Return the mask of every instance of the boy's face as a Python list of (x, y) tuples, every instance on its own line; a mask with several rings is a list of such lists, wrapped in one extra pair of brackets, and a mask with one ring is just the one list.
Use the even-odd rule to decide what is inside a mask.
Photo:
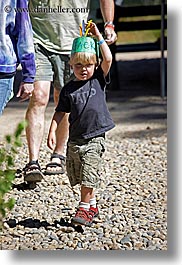
[(73, 71), (75, 75), (78, 80), (86, 80), (92, 77), (94, 73), (95, 68), (95, 64), (87, 64), (77, 63), (72, 65)]

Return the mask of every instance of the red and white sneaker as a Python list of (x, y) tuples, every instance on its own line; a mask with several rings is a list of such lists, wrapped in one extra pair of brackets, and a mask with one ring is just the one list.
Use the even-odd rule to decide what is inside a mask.
[(79, 208), (78, 209), (75, 215), (72, 219), (72, 223), (81, 225), (90, 226), (91, 226), (93, 217), (94, 215), (92, 211), (88, 210), (88, 211), (81, 207)]
[(97, 206), (96, 208), (91, 206), (90, 205), (90, 209), (89, 210), (91, 215), (92, 213), (93, 217), (91, 218), (94, 218), (98, 216), (99, 215), (99, 211)]

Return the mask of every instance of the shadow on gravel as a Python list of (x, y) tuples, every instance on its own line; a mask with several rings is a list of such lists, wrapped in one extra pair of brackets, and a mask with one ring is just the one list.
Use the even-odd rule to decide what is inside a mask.
[(31, 228), (37, 228), (44, 227), (45, 229), (49, 226), (52, 226), (46, 221), (41, 221), (37, 219), (27, 218), (27, 219), (17, 222), (16, 219), (10, 219), (7, 221), (5, 222), (10, 226), (8, 227), (13, 228), (17, 226), (18, 225), (20, 225), (24, 227)]
[(81, 225), (76, 226), (73, 224), (69, 222), (63, 218), (59, 219), (61, 220), (59, 221), (56, 220), (53, 224), (51, 224), (46, 221), (41, 221), (38, 219), (27, 218), (27, 219), (17, 222), (17, 220), (15, 219), (10, 219), (6, 221), (6, 222), (10, 228), (14, 228), (19, 225), (24, 227), (25, 228), (35, 228), (40, 229), (38, 228), (43, 227), (47, 230), (48, 230), (52, 227), (58, 228), (63, 227), (71, 227), (77, 232), (83, 233), (84, 231)]
[(166, 134), (166, 128), (160, 128), (152, 129), (151, 127), (147, 126), (145, 130), (133, 131), (124, 131), (121, 135), (121, 132), (117, 133), (114, 134), (113, 138), (123, 137), (121, 138), (123, 139), (132, 139), (130, 138), (138, 139), (145, 138), (160, 137)]
[(36, 188), (36, 184), (33, 185), (28, 183), (23, 182), (18, 184), (13, 184), (12, 187), (13, 189), (17, 189), (19, 191), (31, 190)]
[[(36, 188), (37, 187), (36, 183), (29, 183), (24, 182), (17, 184), (13, 184), (12, 187), (13, 189), (17, 189), (19, 191), (31, 190)], [(15, 174), (15, 178), (17, 179), (19, 178), (23, 178), (23, 170), (21, 169), (17, 169)]]
[(151, 138), (150, 139), (154, 137), (155, 138), (159, 138), (167, 135), (167, 131), (165, 127), (157, 128), (153, 128), (148, 125), (146, 125), (146, 128), (142, 130), (143, 129), (137, 130), (130, 130), (120, 131), (120, 129), (117, 133), (117, 131), (113, 134), (112, 135), (112, 140), (116, 140), (121, 142), (122, 144), (122, 139), (147, 139)]

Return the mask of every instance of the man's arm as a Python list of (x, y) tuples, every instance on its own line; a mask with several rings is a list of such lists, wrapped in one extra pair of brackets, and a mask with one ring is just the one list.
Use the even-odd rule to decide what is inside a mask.
[(103, 18), (105, 24), (104, 25), (105, 29), (106, 41), (108, 44), (112, 44), (113, 43), (117, 40), (117, 36), (114, 29), (114, 23), (113, 25), (114, 15), (115, 8), (114, 4), (114, 0), (100, 0), (100, 7)]
[[(33, 36), (31, 23), (28, 11), (26, 12), (17, 12), (16, 14), (15, 23), (16, 23), (15, 30), (15, 35), (17, 38), (17, 42), (16, 44), (17, 48), (17, 52), (18, 62), (21, 63), (22, 69), (22, 82), (20, 86), (18, 91), (17, 96), (21, 98), (21, 102), (29, 98), (32, 94), (34, 88), (33, 84), (36, 70), (35, 63), (34, 47), (33, 42)], [(18, 1), (17, 2), (17, 9), (19, 8), (23, 8), (28, 9), (27, 3), (28, 2), (24, 0), (20, 0)]]

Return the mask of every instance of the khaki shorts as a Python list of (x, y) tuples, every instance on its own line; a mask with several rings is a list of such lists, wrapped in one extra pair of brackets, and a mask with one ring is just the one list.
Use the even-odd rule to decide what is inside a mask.
[(42, 46), (38, 44), (35, 44), (35, 56), (36, 70), (36, 74), (35, 81), (48, 81), (53, 82), (53, 86), (58, 90), (61, 90), (64, 85), (70, 80), (70, 77), (72, 73), (72, 71), (69, 64), (70, 56), (68, 55), (60, 54), (51, 52), (47, 50)]
[(76, 186), (74, 185), (79, 184), (89, 188), (97, 188), (99, 187), (100, 173), (103, 163), (102, 156), (105, 150), (105, 141), (104, 137), (97, 137), (87, 140), (79, 140), (81, 141), (76, 143), (72, 142), (68, 142), (67, 151), (66, 165), (68, 177), (70, 182), (71, 186)]

